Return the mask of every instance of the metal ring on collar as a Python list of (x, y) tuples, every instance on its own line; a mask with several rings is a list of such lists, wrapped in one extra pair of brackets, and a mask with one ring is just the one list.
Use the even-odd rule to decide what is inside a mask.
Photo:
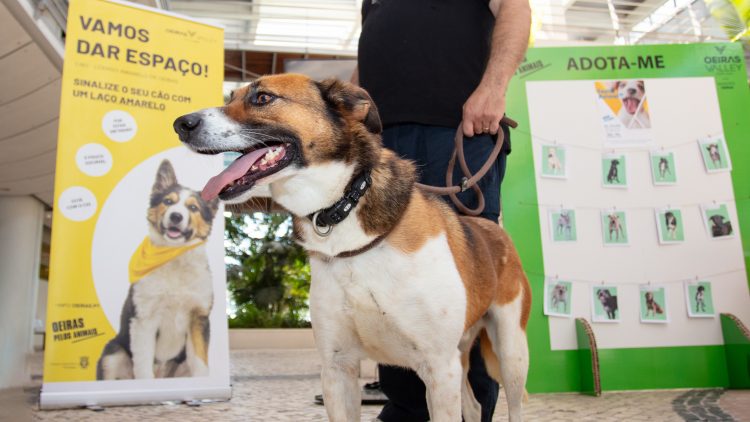
[(324, 227), (328, 227), (326, 231), (321, 230), (317, 223), (317, 220), (320, 214), (320, 211), (317, 212), (313, 214), (312, 221), (313, 229), (319, 236), (324, 237), (328, 236), (331, 232), (333, 227), (329, 225), (323, 226)]

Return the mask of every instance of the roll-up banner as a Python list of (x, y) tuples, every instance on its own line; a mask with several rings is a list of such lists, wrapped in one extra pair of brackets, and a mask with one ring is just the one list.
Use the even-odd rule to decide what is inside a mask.
[(41, 408), (52, 408), (85, 405), (131, 404), (203, 399), (225, 399), (230, 397), (223, 241), (223, 211), (219, 203), (203, 201), (197, 191), (207, 179), (222, 169), (222, 159), (196, 155), (181, 146), (171, 124), (177, 116), (199, 109), (222, 103), (223, 55), (223, 29), (132, 3), (97, 0), (72, 0), (69, 6), (58, 142), (45, 357)]

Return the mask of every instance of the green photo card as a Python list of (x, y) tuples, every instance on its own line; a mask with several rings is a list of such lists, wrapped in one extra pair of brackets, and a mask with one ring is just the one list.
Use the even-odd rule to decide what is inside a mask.
[(575, 210), (571, 209), (558, 208), (549, 210), (549, 219), (551, 238), (553, 242), (575, 242), (577, 239), (577, 231)]
[(626, 155), (617, 153), (608, 153), (602, 155), (602, 186), (610, 188), (627, 188), (627, 170)]
[(685, 237), (682, 213), (680, 209), (674, 208), (655, 209), (656, 220), (659, 244), (673, 244), (685, 242)]
[(560, 280), (555, 277), (548, 277), (545, 279), (544, 292), (544, 314), (550, 316), (571, 317), (572, 313), (571, 301), (572, 293), (572, 282)]
[(665, 287), (647, 284), (640, 286), (639, 290), (640, 314), (640, 321), (643, 323), (665, 323), (669, 322), (669, 318), (667, 310), (667, 301)]
[(698, 141), (701, 153), (706, 170), (709, 173), (722, 172), (731, 171), (732, 167), (731, 161), (726, 144), (723, 134), (722, 135), (703, 138)]
[(567, 153), (566, 148), (562, 145), (542, 145), (541, 164), (541, 176), (549, 178), (558, 178), (563, 179), (567, 178)]
[(608, 285), (594, 285), (591, 292), (592, 308), (592, 322), (620, 322), (620, 313), (618, 305), (618, 289), (616, 286)]
[(715, 311), (713, 302), (711, 281), (689, 281), (685, 283), (685, 289), (686, 303), (689, 317), (694, 318), (710, 318), (715, 317)]
[(629, 244), (628, 225), (625, 211), (620, 211), (613, 209), (601, 211), (601, 219), (603, 240), (604, 246), (626, 246)]
[(701, 206), (703, 220), (709, 236), (713, 239), (729, 239), (735, 237), (735, 232), (729, 212), (729, 203), (712, 203), (710, 204), (705, 204)]
[(674, 156), (674, 152), (657, 151), (653, 151), (650, 156), (652, 178), (654, 185), (658, 186), (663, 185), (673, 185), (677, 183), (676, 169)]

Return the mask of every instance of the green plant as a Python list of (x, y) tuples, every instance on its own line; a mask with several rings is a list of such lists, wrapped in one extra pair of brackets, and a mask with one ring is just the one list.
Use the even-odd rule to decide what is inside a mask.
[(292, 228), (291, 219), (286, 213), (231, 214), (225, 218), (225, 247), (227, 259), (227, 283), (234, 309), (229, 319), (229, 328), (286, 328), (309, 327), (311, 322), (307, 319), (308, 307), (308, 295), (310, 284), (310, 270), (304, 250), (293, 241), (291, 234)]

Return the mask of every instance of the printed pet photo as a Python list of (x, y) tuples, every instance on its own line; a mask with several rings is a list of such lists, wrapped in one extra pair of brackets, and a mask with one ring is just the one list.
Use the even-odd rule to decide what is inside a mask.
[(651, 151), (650, 158), (653, 184), (657, 186), (662, 185), (673, 185), (677, 183), (677, 178), (675, 168), (674, 152), (656, 151)]
[(685, 241), (685, 237), (682, 214), (680, 209), (674, 208), (666, 208), (662, 209), (656, 209), (655, 212), (659, 244), (670, 244), (681, 243)]
[(555, 277), (549, 277), (545, 279), (544, 292), (544, 314), (550, 316), (571, 317), (572, 313), (571, 303), (572, 291), (572, 282), (559, 280)]
[(594, 285), (592, 288), (592, 322), (620, 322), (620, 313), (618, 305), (618, 289), (616, 286), (608, 285)]
[(706, 170), (709, 173), (731, 171), (732, 167), (730, 158), (724, 137), (723, 135), (719, 135), (700, 139), (698, 141), (701, 153)]
[(541, 174), (542, 177), (553, 178), (559, 178), (563, 179), (567, 177), (567, 152), (565, 147), (561, 145), (542, 145)]
[(627, 188), (627, 175), (626, 154), (619, 154), (609, 153), (602, 155), (602, 187), (621, 188)]
[(609, 145), (626, 145), (636, 143), (645, 143), (651, 141), (650, 130), (652, 126), (645, 81), (640, 79), (632, 79), (630, 80), (596, 81), (595, 86), (602, 122), (605, 132), (606, 140)]
[(713, 239), (726, 239), (733, 238), (735, 234), (729, 212), (729, 208), (727, 203), (713, 203), (709, 204), (703, 204), (701, 207), (703, 219), (709, 236)]
[(551, 238), (553, 242), (575, 242), (577, 239), (577, 231), (575, 210), (571, 209), (558, 208), (554, 209), (549, 209), (549, 215)]
[(601, 211), (601, 217), (603, 241), (605, 246), (627, 246), (629, 243), (628, 228), (625, 211), (620, 211), (611, 209)]
[(712, 286), (710, 281), (689, 281), (685, 283), (685, 292), (687, 309), (689, 317), (698, 318), (710, 318), (715, 316), (715, 312), (712, 295)]
[(640, 308), (640, 321), (644, 323), (665, 323), (669, 321), (667, 309), (666, 292), (665, 287), (646, 284), (639, 286)]

